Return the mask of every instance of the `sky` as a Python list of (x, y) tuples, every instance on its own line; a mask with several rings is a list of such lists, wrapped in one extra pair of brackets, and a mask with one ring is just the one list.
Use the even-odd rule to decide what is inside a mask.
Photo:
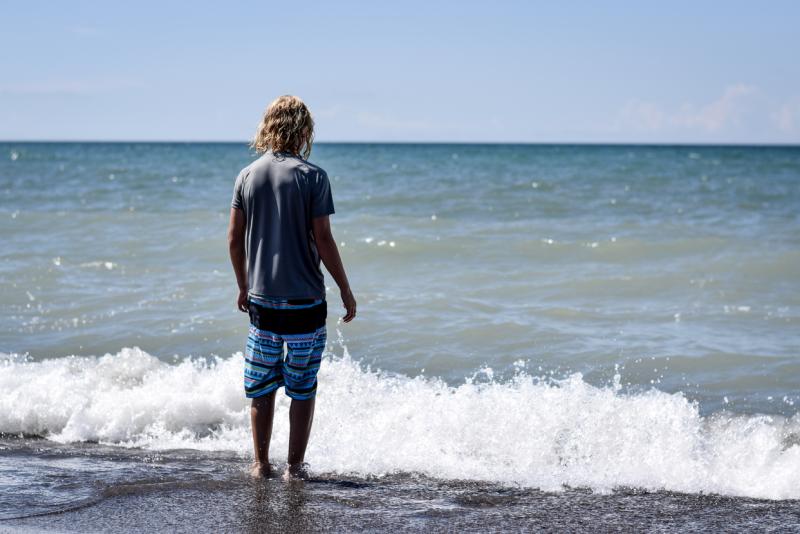
[(247, 141), (253, 134), (267, 104), (282, 93), (303, 97), (316, 119), (316, 141), (680, 143), (800, 143), (800, 1), (545, 2), (473, 1), (321, 2), (180, 2), (171, 0), (124, 2), (13, 2), (0, 0), (0, 47), (3, 51), (0, 73), (0, 140), (136, 140)]

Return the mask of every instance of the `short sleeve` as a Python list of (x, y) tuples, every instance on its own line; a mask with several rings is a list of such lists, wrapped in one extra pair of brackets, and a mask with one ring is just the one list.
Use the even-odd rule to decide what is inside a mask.
[(243, 177), (244, 173), (240, 172), (235, 181), (231, 204), (231, 208), (243, 210), (244, 208), (242, 195)]
[(311, 199), (311, 213), (313, 218), (329, 215), (335, 212), (329, 179), (326, 172), (320, 169), (313, 184)]

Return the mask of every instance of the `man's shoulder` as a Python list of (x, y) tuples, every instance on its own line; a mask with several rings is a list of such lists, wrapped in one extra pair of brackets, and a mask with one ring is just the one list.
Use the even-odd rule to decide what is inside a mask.
[(292, 158), (293, 163), (298, 170), (306, 175), (310, 175), (315, 177), (320, 176), (327, 176), (326, 172), (323, 168), (318, 165), (311, 162), (300, 157)]
[(241, 169), (239, 175), (246, 176), (257, 170), (265, 168), (268, 164), (267, 158), (265, 158), (263, 154), (261, 156), (252, 161), (247, 165)]
[(237, 175), (236, 180), (238, 182), (246, 179), (250, 175), (253, 170), (254, 166), (259, 160), (258, 159), (253, 161), (241, 169)]
[(327, 178), (327, 173), (322, 167), (298, 156), (275, 156), (268, 152), (250, 163), (242, 169), (239, 174), (243, 179), (252, 174), (264, 173), (267, 174), (273, 172), (279, 175), (288, 172), (293, 174), (299, 173), (308, 178), (316, 180), (323, 178)]

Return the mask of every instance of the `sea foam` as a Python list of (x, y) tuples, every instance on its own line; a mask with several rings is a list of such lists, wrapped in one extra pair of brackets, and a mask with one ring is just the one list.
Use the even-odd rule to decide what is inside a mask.
[[(522, 371), (507, 382), (467, 380), (456, 388), (434, 378), (397, 375), (365, 368), (345, 352), (343, 357), (327, 357), (322, 364), (314, 427), (306, 459), (316, 471), (376, 475), (398, 472), (418, 472), (439, 478), (494, 481), (557, 492), (565, 486), (584, 487), (603, 492), (622, 487), (782, 499), (800, 498), (800, 420), (768, 416), (736, 416), (724, 413), (701, 418), (697, 406), (682, 395), (652, 390), (635, 394), (623, 394), (617, 385), (599, 388), (586, 383), (578, 373), (559, 381), (541, 380)], [(235, 451), (250, 456), (248, 404), (242, 393), (242, 354), (210, 361), (186, 359), (168, 364), (135, 347), (99, 357), (67, 357), (35, 362), (4, 354), (0, 359), (0, 433), (36, 434), (61, 443), (91, 441), (157, 450), (181, 448)], [(271, 456), (280, 461), (288, 444), (288, 397), (278, 394)]]

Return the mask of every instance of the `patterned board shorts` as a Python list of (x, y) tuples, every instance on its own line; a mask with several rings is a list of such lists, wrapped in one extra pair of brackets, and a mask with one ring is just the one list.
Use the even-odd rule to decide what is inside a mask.
[[(287, 396), (300, 401), (310, 399), (316, 395), (318, 371), (326, 342), (326, 325), (327, 307), (325, 299), (265, 299), (249, 296), (250, 327), (245, 354), (244, 383), (246, 397), (253, 398), (264, 396), (284, 385)], [(286, 346), (286, 354), (284, 359), (284, 342)]]

